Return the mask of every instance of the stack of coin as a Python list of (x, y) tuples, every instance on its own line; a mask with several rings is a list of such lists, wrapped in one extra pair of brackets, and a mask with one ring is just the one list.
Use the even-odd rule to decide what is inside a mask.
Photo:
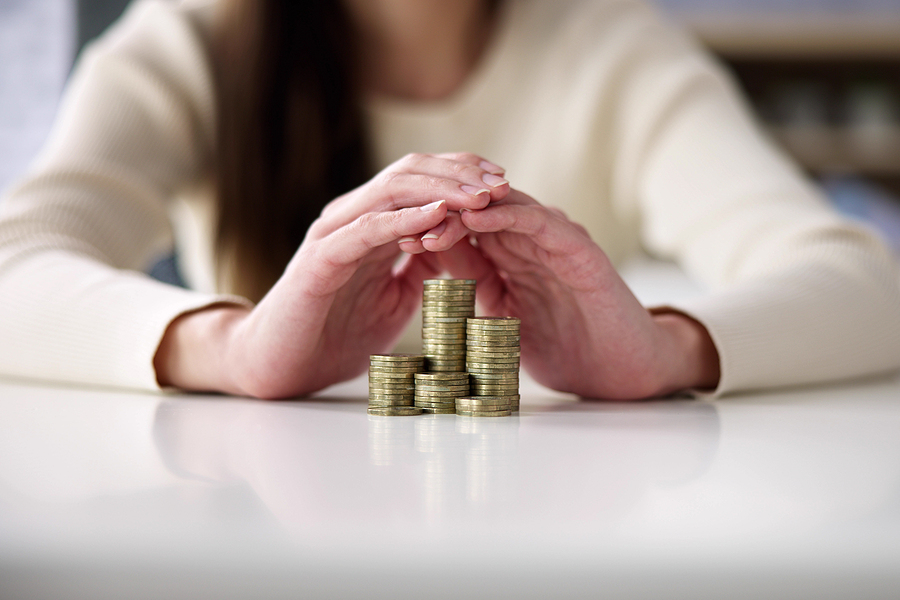
[(518, 392), (520, 356), (520, 319), (511, 317), (485, 317), (481, 318), (468, 318), (467, 323), (466, 342), (467, 346), (466, 369), (470, 376), (470, 391), (473, 396), (480, 397), (505, 398), (510, 410), (518, 411), (520, 397)]
[[(469, 396), (456, 399), (456, 414), (464, 416), (477, 417), (491, 417), (510, 416), (513, 409), (509, 396)], [(518, 401), (516, 401), (516, 410), (518, 406)]]
[(369, 382), (369, 406), (368, 411), (369, 415), (395, 416), (418, 415), (423, 411), (415, 406), (415, 374), (424, 371), (424, 356), (404, 354), (370, 355)]
[(423, 320), (422, 330), (423, 352), (426, 357), (426, 367), (428, 372), (464, 372), (466, 361), (466, 319), (475, 315), (475, 280), (434, 279), (424, 281), (422, 316)]
[(424, 413), (443, 414), (454, 414), (456, 410), (456, 398), (469, 395), (469, 385), (468, 374), (464, 372), (435, 372), (431, 373), (416, 373), (415, 378), (415, 406), (422, 409)]

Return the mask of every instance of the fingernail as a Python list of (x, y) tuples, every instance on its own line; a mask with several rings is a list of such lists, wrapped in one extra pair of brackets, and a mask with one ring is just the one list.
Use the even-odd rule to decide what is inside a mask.
[(482, 176), (482, 180), (487, 184), (493, 187), (497, 187), (505, 184), (509, 184), (507, 180), (494, 174), (487, 173)]
[(426, 205), (419, 208), (423, 211), (427, 212), (432, 211), (439, 209), (441, 205), (445, 204), (445, 200), (441, 200)]
[(474, 186), (468, 185), (463, 185), (459, 187), (463, 191), (474, 196), (477, 196), (481, 194), (486, 193), (490, 194), (490, 190), (483, 188), (478, 188)]
[(459, 212), (462, 214), (463, 213), (474, 212), (470, 209), (466, 208), (460, 208)]
[(430, 231), (421, 238), (422, 241), (429, 239), (438, 239), (445, 230), (447, 225), (446, 222), (443, 222), (437, 226)]
[(505, 173), (505, 169), (491, 162), (486, 160), (482, 160), (479, 164), (481, 168), (491, 173), (501, 175)]
[(399, 244), (410, 242), (414, 242), (418, 241), (417, 238), (408, 236), (406, 237), (400, 238), (398, 241)]

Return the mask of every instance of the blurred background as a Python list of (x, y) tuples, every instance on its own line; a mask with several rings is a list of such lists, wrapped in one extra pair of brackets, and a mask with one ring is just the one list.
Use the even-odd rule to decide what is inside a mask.
[[(839, 209), (852, 216), (873, 223), (900, 253), (900, 0), (655, 0), (662, 10), (693, 33), (732, 70), (751, 103), (771, 134), (822, 184)], [(127, 0), (0, 0), (0, 190), (25, 170), (46, 137), (63, 86), (77, 51), (121, 13)]]

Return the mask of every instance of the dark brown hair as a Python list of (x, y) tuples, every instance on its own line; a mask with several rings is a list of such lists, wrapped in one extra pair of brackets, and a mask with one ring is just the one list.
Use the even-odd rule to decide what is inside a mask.
[(215, 171), (219, 210), (216, 245), (220, 282), (223, 276), (231, 281), (232, 290), (257, 302), (278, 279), (310, 226), (328, 201), (365, 181), (368, 175), (367, 152), (355, 74), (354, 36), (340, 0), (227, 0), (212, 37), (211, 51), (217, 97), (217, 140)]

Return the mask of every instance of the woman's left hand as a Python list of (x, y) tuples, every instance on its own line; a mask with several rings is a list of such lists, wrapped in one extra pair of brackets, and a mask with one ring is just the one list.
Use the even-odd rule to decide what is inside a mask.
[(452, 276), (478, 279), (478, 298), (489, 314), (515, 316), (522, 319), (522, 363), (537, 380), (548, 387), (593, 398), (634, 399), (665, 395), (686, 388), (714, 388), (719, 378), (718, 354), (704, 326), (677, 312), (651, 313), (641, 305), (584, 228), (572, 222), (556, 209), (544, 207), (522, 192), (513, 189), (506, 198), (483, 209), (461, 213), (462, 223), (473, 232), (477, 246), (464, 239), (439, 257)]

